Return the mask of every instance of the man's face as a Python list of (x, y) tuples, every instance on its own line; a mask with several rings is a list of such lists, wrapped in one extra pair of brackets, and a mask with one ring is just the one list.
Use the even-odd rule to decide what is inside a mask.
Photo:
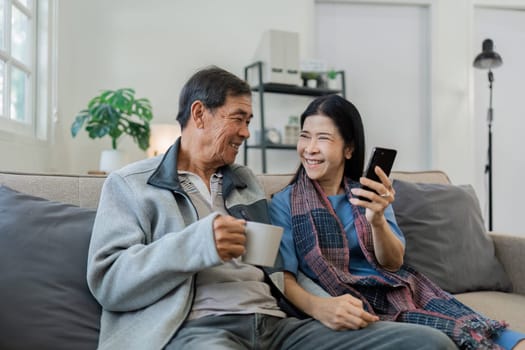
[(248, 127), (252, 117), (252, 105), (251, 96), (247, 95), (241, 96), (228, 96), (224, 105), (213, 110), (206, 109), (205, 114), (206, 126), (210, 142), (205, 151), (210, 156), (210, 160), (216, 167), (233, 163), (238, 153), (240, 146), (250, 135)]

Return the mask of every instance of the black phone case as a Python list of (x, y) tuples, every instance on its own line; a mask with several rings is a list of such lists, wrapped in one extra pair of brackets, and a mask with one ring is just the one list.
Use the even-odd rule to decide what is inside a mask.
[[(380, 147), (375, 147), (369, 160), (365, 171), (364, 176), (375, 181), (380, 181), (374, 170), (375, 166), (379, 166), (383, 170), (387, 176), (389, 176), (397, 153), (397, 151), (393, 149), (384, 148)], [(362, 186), (363, 189), (376, 192), (366, 186)], [(369, 201), (369, 199), (359, 196), (358, 198), (362, 200)]]

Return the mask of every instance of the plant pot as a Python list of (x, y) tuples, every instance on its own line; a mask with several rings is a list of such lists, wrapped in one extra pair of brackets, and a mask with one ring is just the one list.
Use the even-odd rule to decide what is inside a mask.
[(100, 158), (99, 170), (109, 173), (122, 167), (127, 164), (127, 158), (126, 154), (122, 151), (111, 149), (113, 150), (102, 150)]
[(327, 84), (327, 86), (329, 89), (336, 90), (340, 88), (339, 83), (337, 80), (338, 79), (328, 79)]
[(307, 87), (313, 88), (317, 88), (318, 87), (318, 83), (317, 79), (308, 79), (306, 82)]

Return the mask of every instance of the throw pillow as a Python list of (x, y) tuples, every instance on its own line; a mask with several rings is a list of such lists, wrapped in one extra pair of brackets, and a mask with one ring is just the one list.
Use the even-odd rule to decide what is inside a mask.
[(412, 183), (395, 179), (393, 185), (396, 192), (396, 199), (393, 204), (396, 219), (406, 239), (405, 263), (412, 266), (427, 276), (445, 290), (451, 293), (458, 293), (476, 290), (493, 290), (510, 291), (511, 283), (501, 264), (496, 258), (493, 243), (486, 231), (477, 197), (471, 185), (460, 186), (441, 184)]
[(101, 308), (88, 290), (86, 278), (87, 252), (95, 213), (94, 209), (84, 209), (71, 205), (50, 201), (18, 192), (4, 186), (0, 187), (0, 348), (14, 350), (37, 349), (93, 349), (97, 348)]

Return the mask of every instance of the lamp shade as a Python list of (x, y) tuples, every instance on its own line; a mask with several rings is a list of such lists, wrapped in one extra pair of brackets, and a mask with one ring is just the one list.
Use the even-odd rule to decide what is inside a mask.
[(503, 63), (500, 55), (493, 50), (493, 41), (490, 39), (485, 39), (482, 44), (482, 52), (477, 55), (473, 63), (474, 67), (482, 69), (489, 69), (499, 67)]
[(161, 154), (164, 154), (167, 150), (181, 134), (180, 128), (179, 124), (176, 122), (172, 124), (150, 124), (150, 138), (149, 147), (147, 150), (147, 155), (149, 158), (154, 157)]

